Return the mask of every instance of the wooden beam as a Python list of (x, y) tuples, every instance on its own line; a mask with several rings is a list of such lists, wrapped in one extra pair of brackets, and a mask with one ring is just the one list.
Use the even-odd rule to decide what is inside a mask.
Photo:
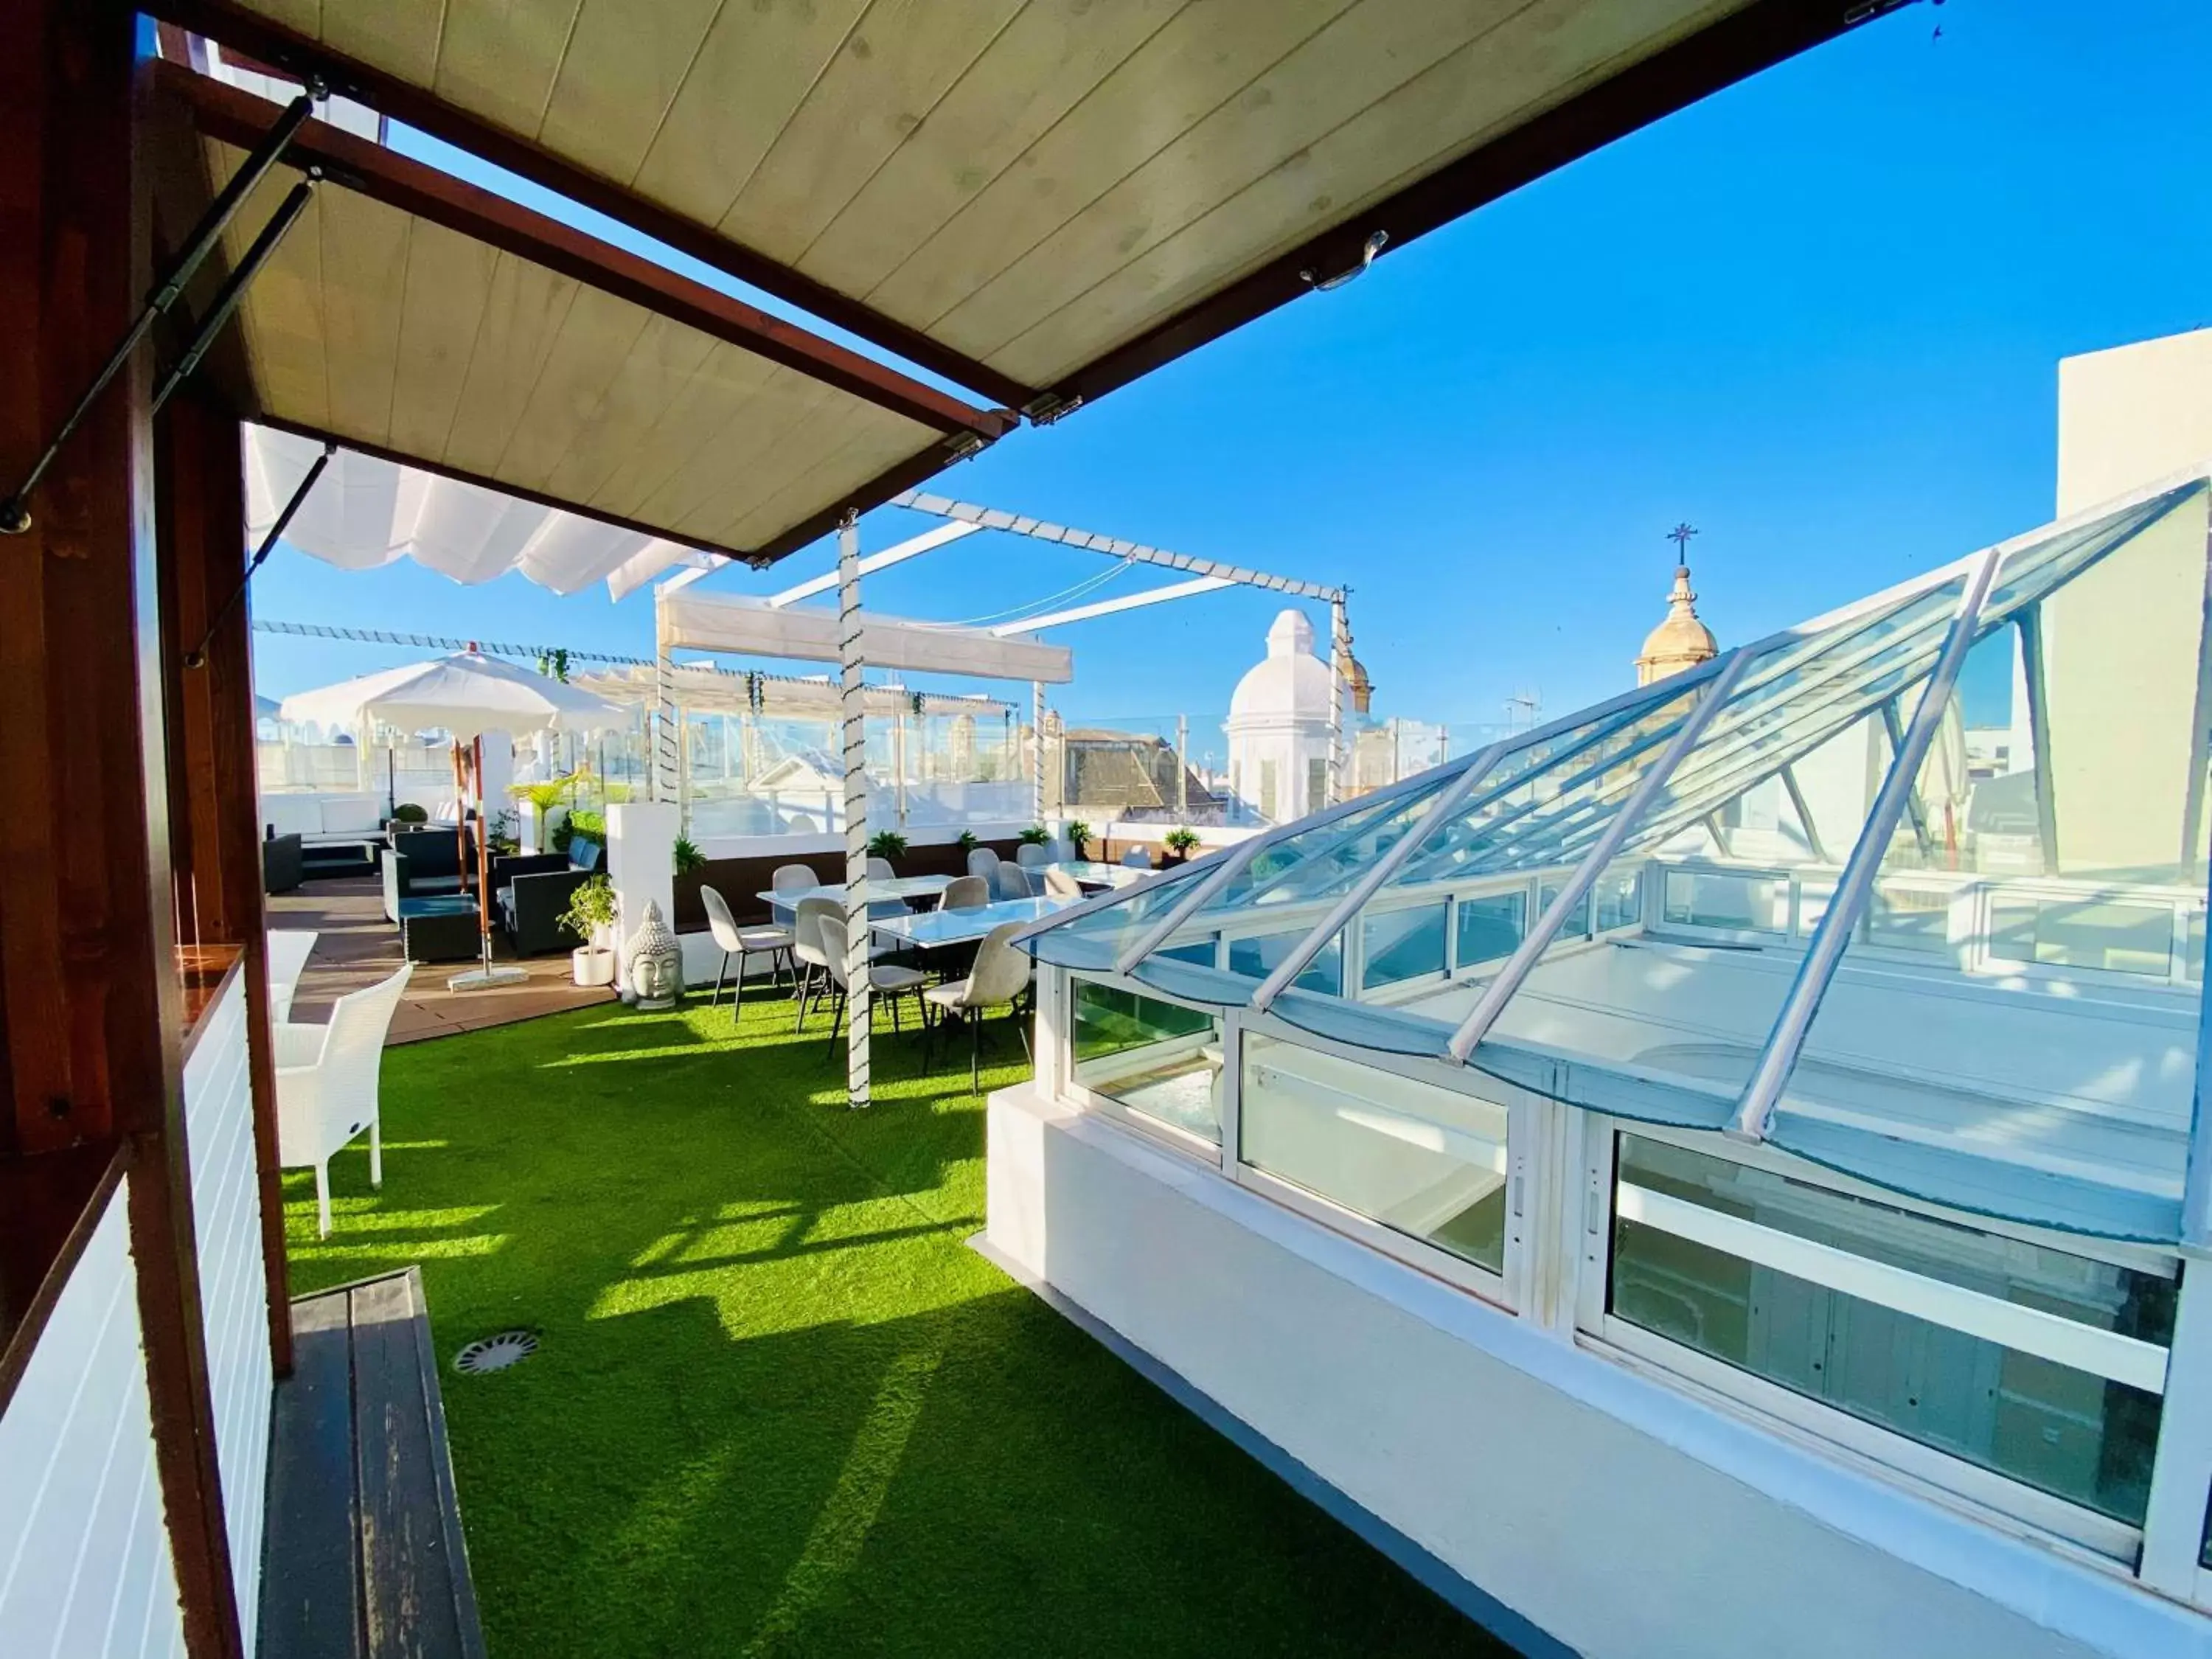
[[(130, 1228), (156, 1463), (187, 1648), (193, 1659), (243, 1659), (215, 1451), (181, 1120), (179, 994), (171, 919), (162, 697), (158, 665), (147, 351), (88, 410), (37, 494), (31, 528), (0, 544), (0, 675), (12, 705), (0, 728), (0, 769), (15, 793), (15, 809), (0, 816), (0, 1033), (4, 1033), (7, 1093), (0, 1151), (18, 1179), (39, 1183), (71, 1163), (64, 1149), (127, 1150)], [(21, 477), (123, 337), (151, 282), (150, 216), (134, 153), (136, 17), (127, 7), (71, 0), (0, 0), (0, 473)]]
[[(292, 1369), (291, 1337), (270, 1010), (248, 600), (232, 604), (245, 575), (242, 433), (236, 420), (190, 393), (170, 402), (156, 428), (157, 489), (164, 599), (161, 654), (171, 719), (172, 778), (177, 781), (171, 816), (178, 844), (189, 847), (189, 860), (174, 876), (180, 895), (188, 889), (195, 944), (241, 946), (267, 1317), (273, 1366), (281, 1377)], [(184, 658), (205, 638), (204, 665), (187, 668)]]
[[(1012, 410), (980, 409), (750, 305), (445, 173), (321, 121), (309, 121), (284, 158), (288, 165), (320, 164), (334, 183), (663, 315), (933, 429), (994, 440), (1017, 422)], [(252, 149), (274, 126), (283, 112), (268, 100), (172, 63), (151, 66), (157, 85), (187, 105), (202, 134), (239, 149)]]
[(1370, 241), (1380, 234), (1378, 258), (1692, 103), (1906, 3), (1907, 0), (1752, 0), (1751, 3), (1448, 164), (1291, 250), (1060, 379), (1027, 409), (1047, 421), (1096, 399), (1308, 293), (1322, 283), (1361, 269)]
[(430, 92), (225, 0), (149, 0), (143, 9), (301, 79), (319, 73), (336, 91), (594, 210), (911, 362), (1005, 404), (1020, 407), (1036, 397), (1036, 390), (786, 265), (540, 146), (447, 102)]

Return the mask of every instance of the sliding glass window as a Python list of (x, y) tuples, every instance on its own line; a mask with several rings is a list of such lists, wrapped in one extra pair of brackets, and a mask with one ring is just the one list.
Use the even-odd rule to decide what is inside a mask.
[(1617, 1318), (1853, 1416), (2124, 1523), (2143, 1521), (2179, 1272), (2137, 1269), (1951, 1222), (1642, 1136), (1620, 1135), (1608, 1310)]

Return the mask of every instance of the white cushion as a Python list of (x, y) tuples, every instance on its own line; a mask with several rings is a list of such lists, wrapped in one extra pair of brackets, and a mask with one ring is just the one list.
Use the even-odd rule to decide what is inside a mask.
[(325, 797), (321, 803), (321, 830), (326, 834), (353, 833), (372, 833), (380, 827), (380, 814), (376, 799), (365, 795)]
[(322, 828), (319, 798), (307, 794), (270, 793), (261, 798), (261, 819), (278, 836), (296, 834), (306, 835), (319, 833)]

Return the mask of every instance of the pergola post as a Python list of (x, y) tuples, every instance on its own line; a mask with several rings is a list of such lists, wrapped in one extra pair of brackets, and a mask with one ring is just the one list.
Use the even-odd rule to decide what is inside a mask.
[(1351, 653), (1351, 642), (1345, 599), (1340, 593), (1331, 600), (1331, 666), (1329, 718), (1328, 792), (1326, 805), (1334, 805), (1344, 799), (1345, 747), (1343, 738), (1343, 702)]
[(866, 771), (866, 721), (857, 514), (848, 510), (839, 525), (838, 585), (840, 599), (841, 697), (843, 741), (846, 850), (845, 907), (848, 1105), (856, 1110), (871, 1105), (871, 962), (867, 924), (867, 783)]
[(1033, 681), (1031, 720), (1032, 741), (1031, 772), (1031, 821), (1042, 825), (1045, 816), (1045, 735), (1043, 723), (1045, 714), (1045, 693), (1042, 681)]

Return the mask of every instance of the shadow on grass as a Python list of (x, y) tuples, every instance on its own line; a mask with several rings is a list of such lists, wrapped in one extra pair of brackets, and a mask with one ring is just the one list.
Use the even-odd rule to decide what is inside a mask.
[[(421, 1260), (439, 1354), (509, 1326), (538, 1333), (538, 1352), (511, 1371), (442, 1378), (471, 1555), (495, 1655), (930, 1654), (1498, 1653), (1469, 1625), (963, 1247), (982, 1208), (982, 1105), (957, 1075), (885, 1081), (872, 1113), (843, 1109), (841, 1065), (788, 1033), (788, 1003), (748, 1006), (742, 1037), (731, 1036), (726, 1009), (653, 1016), (591, 1010), (393, 1051), (385, 1057), (385, 1126), (394, 1141), (444, 1144), (386, 1164), (384, 1191), (368, 1194), (365, 1156), (349, 1151), (333, 1167), (340, 1213), (328, 1244), (313, 1240), (310, 1177), (287, 1177), (296, 1291)], [(988, 1090), (1021, 1074), (1003, 1060), (983, 1079)], [(547, 1065), (580, 1053), (609, 1064)]]

